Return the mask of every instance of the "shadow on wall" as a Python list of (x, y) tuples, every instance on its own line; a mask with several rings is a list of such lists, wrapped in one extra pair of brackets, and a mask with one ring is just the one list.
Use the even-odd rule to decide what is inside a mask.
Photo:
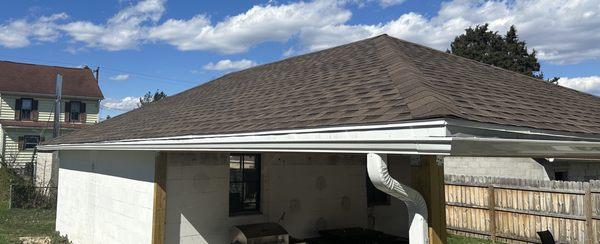
[[(149, 166), (153, 166), (154, 159), (147, 159), (151, 162), (142, 162), (138, 159), (142, 157), (147, 157), (148, 152), (120, 151), (69, 151), (69, 160), (61, 160), (60, 165), (61, 169), (73, 170), (110, 176), (118, 177), (127, 179), (154, 183), (154, 167), (147, 167)], [(99, 157), (102, 157), (102, 163), (98, 163)], [(122, 167), (123, 164), (128, 164), (127, 167)], [(61, 158), (62, 153), (59, 153), (59, 158)]]

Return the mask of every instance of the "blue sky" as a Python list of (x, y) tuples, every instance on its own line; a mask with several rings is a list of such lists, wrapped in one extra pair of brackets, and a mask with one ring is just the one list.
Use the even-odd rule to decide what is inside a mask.
[(446, 49), (452, 39), (467, 27), (489, 22), (492, 29), (503, 32), (511, 25), (516, 25), (521, 37), (537, 50), (544, 74), (548, 77), (559, 76), (561, 84), (600, 96), (600, 4), (595, 0), (568, 1), (564, 0), (510, 1), (459, 0), (441, 1), (419, 0), (342, 0), (294, 1), (183, 1), (148, 0), (138, 1), (13, 1), (4, 4), (0, 14), (0, 59), (5, 60), (55, 65), (100, 67), (100, 84), (106, 98), (103, 102), (102, 116), (118, 114), (135, 107), (135, 101), (147, 91), (163, 90), (168, 94), (174, 94), (233, 71), (385, 33), (442, 50)]

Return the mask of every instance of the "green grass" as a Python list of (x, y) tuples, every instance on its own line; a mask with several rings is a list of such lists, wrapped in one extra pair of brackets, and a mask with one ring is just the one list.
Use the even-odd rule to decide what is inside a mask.
[(39, 209), (12, 209), (2, 208), (0, 211), (0, 243), (18, 243), (18, 238), (25, 236), (50, 236), (54, 234), (55, 216), (55, 210)]
[(473, 244), (488, 243), (492, 243), (492, 241), (491, 240), (475, 238), (471, 237), (467, 237), (455, 235), (448, 235), (448, 244)]
[(24, 184), (26, 181), (19, 177), (5, 168), (0, 168), (0, 244), (15, 243), (19, 243), (19, 237), (30, 236), (28, 237), (39, 236), (49, 236), (53, 239), (53, 243), (66, 243), (56, 235), (54, 230), (55, 224), (55, 209), (8, 209), (9, 187), (10, 183)]

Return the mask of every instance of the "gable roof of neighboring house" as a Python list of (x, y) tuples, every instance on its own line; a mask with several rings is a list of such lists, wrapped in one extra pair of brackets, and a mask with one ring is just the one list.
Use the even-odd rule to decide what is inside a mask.
[(89, 128), (72, 133), (56, 139), (48, 144), (78, 143), (178, 136), (222, 134), (290, 129), (331, 127), (345, 125), (372, 125), (433, 118), (459, 118), (471, 121), (570, 132), (600, 134), (600, 98), (509, 71), (383, 35), (361, 41), (276, 62), (225, 75), (219, 78), (165, 99), (105, 121)]
[(59, 72), (63, 77), (63, 86), (62, 95), (66, 97), (72, 96), (75, 97), (85, 97), (102, 99), (103, 95), (96, 79), (89, 68), (72, 68), (21, 63), (5, 61), (0, 61), (0, 93), (4, 92), (9, 93), (23, 93), (44, 94), (51, 95), (55, 94), (56, 77)]

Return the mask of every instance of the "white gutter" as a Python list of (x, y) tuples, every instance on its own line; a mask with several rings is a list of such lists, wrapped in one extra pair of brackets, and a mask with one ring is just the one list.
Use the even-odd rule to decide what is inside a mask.
[(42, 145), (37, 149), (46, 151), (57, 150), (140, 150), (163, 151), (252, 151), (275, 152), (315, 152), (350, 153), (366, 153), (374, 151), (383, 153), (398, 154), (449, 154), (451, 139), (446, 137), (445, 120), (436, 120), (387, 125), (357, 126), (350, 126), (327, 128), (276, 131), (266, 132), (213, 135), (203, 135), (134, 140), (111, 141), (107, 142), (72, 144)]
[[(246, 133), (201, 135), (121, 140), (90, 143), (41, 145), (37, 149), (44, 151), (67, 150), (135, 150), (158, 151), (178, 151), (289, 152), (343, 153), (358, 153), (363, 154), (371, 152), (387, 154), (414, 154), (437, 155), (470, 156), (548, 157), (600, 157), (600, 137), (583, 137), (546, 131), (491, 125), (486, 129), (484, 124), (465, 121), (436, 119), (392, 124), (357, 126), (346, 126), (322, 128), (285, 130)], [(481, 134), (468, 134), (477, 131)]]
[(405, 202), (408, 211), (409, 219), (409, 244), (425, 244), (429, 243), (428, 236), (428, 225), (427, 221), (428, 215), (426, 202), (419, 192), (407, 186), (402, 184), (390, 176), (387, 165), (387, 155), (382, 155), (374, 153), (367, 153), (367, 169), (370, 180), (376, 188), (392, 196)]

